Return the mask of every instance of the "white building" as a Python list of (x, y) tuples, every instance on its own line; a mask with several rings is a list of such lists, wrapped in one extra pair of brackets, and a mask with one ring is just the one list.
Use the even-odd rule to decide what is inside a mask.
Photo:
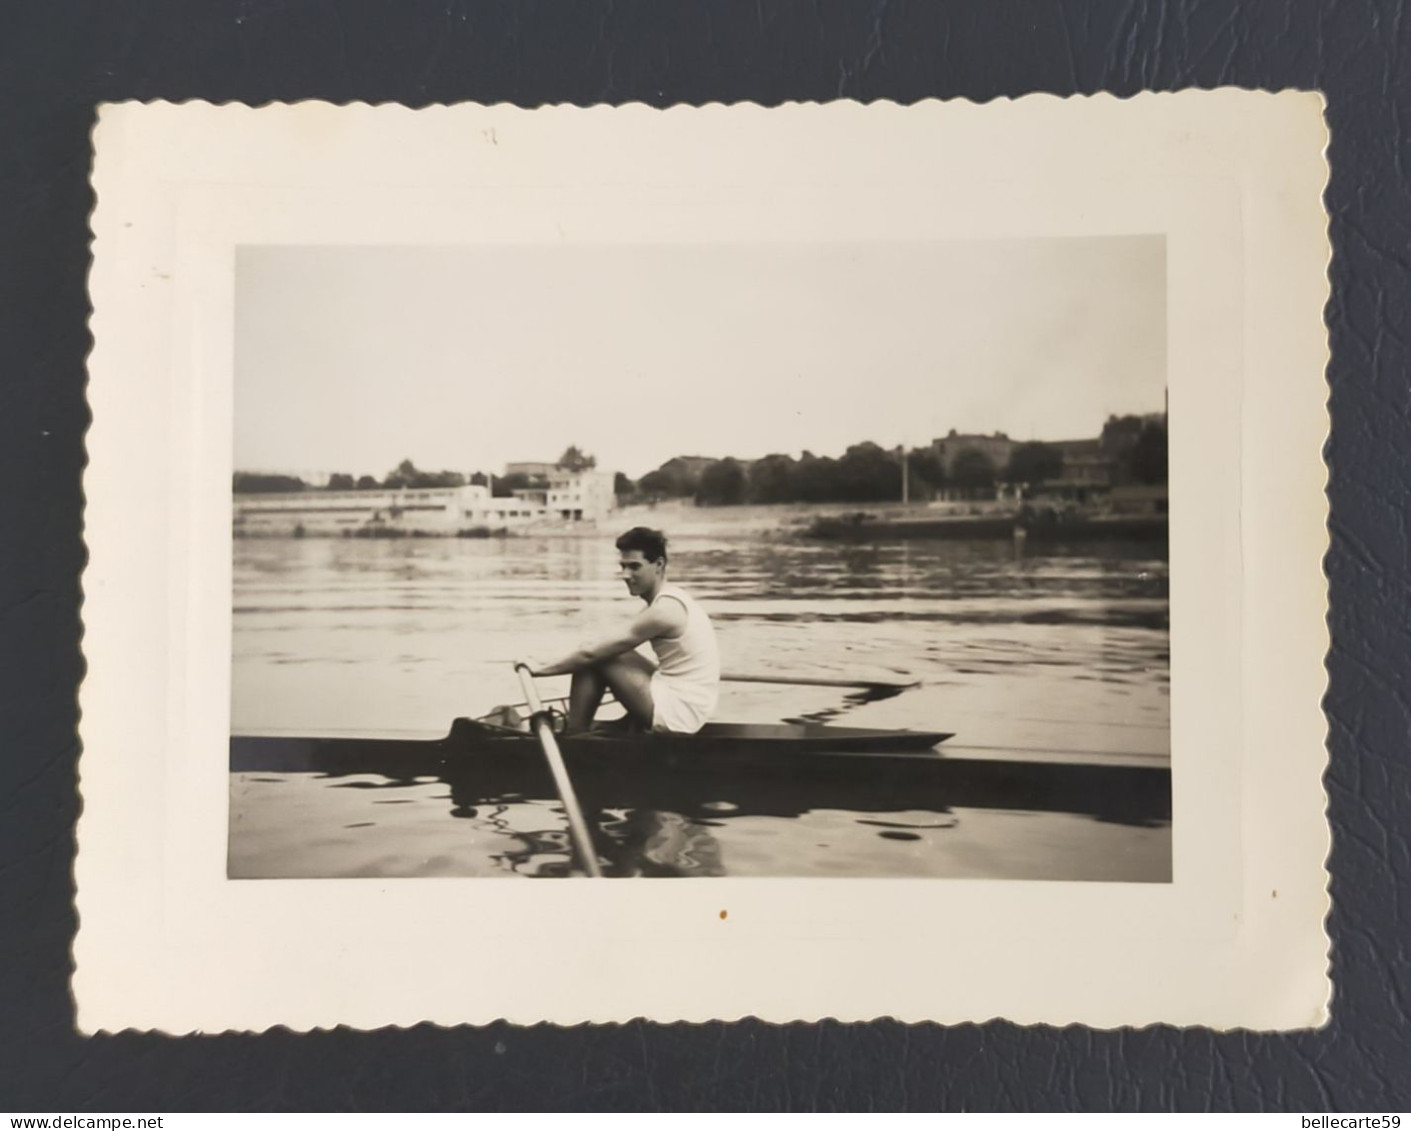
[(615, 473), (610, 471), (588, 470), (576, 472), (559, 470), (551, 474), (545, 500), (546, 509), (551, 517), (573, 521), (601, 521), (616, 509)]
[(234, 495), (234, 532), (241, 536), (349, 536), (468, 535), (526, 530), (536, 526), (605, 519), (615, 508), (614, 473), (596, 471), (555, 471), (544, 489), (519, 491), (512, 498), (494, 498), (487, 486), (471, 485), (455, 488), (382, 489), (340, 491), (312, 490), (283, 493), (243, 493)]
[(456, 488), (384, 489), (341, 491), (316, 490), (287, 493), (237, 494), (234, 498), (234, 531), (243, 536), (333, 535), (337, 536), (460, 535), (524, 528), (549, 517), (544, 507), (515, 498), (493, 498), (486, 486), (472, 485)]

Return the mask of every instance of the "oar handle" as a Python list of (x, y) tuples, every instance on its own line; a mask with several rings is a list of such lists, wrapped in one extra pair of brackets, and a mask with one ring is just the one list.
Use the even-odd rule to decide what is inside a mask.
[(569, 823), (570, 835), (581, 863), (590, 877), (601, 878), (601, 873), (588, 829), (555, 737), (534, 684), (532, 670), (525, 663), (515, 663), (515, 670), (520, 679), (527, 704), (531, 711), (530, 723), (546, 758)]

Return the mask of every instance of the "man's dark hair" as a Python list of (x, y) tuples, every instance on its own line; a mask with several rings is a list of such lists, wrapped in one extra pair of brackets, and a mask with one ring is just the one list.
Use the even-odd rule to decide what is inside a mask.
[(620, 552), (639, 551), (647, 561), (667, 560), (667, 538), (661, 531), (639, 526), (629, 530), (617, 539), (615, 545)]

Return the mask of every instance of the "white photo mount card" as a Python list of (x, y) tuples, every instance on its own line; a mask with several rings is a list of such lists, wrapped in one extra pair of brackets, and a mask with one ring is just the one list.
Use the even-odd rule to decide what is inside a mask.
[(74, 994), (80, 1030), (190, 1032), (416, 1024), (835, 1019), (1296, 1029), (1327, 1020), (1325, 692), (1326, 134), (1319, 96), (1233, 90), (987, 103), (575, 107), (132, 104), (102, 106), (95, 134), (89, 453)]

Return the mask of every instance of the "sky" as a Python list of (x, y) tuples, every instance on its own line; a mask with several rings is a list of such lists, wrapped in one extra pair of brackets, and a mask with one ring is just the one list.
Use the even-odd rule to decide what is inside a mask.
[(890, 243), (418, 247), (242, 247), (236, 256), (235, 463), (237, 470), (384, 475), (406, 458), (424, 470), (501, 471), (507, 461), (556, 459), (570, 443), (596, 456), (599, 467), (638, 477), (675, 455), (755, 458), (772, 453), (838, 455), (858, 441), (918, 447), (952, 429), (1048, 440), (1095, 437), (1109, 414), (1161, 412), (1166, 378), (1165, 238), (1154, 236)]

